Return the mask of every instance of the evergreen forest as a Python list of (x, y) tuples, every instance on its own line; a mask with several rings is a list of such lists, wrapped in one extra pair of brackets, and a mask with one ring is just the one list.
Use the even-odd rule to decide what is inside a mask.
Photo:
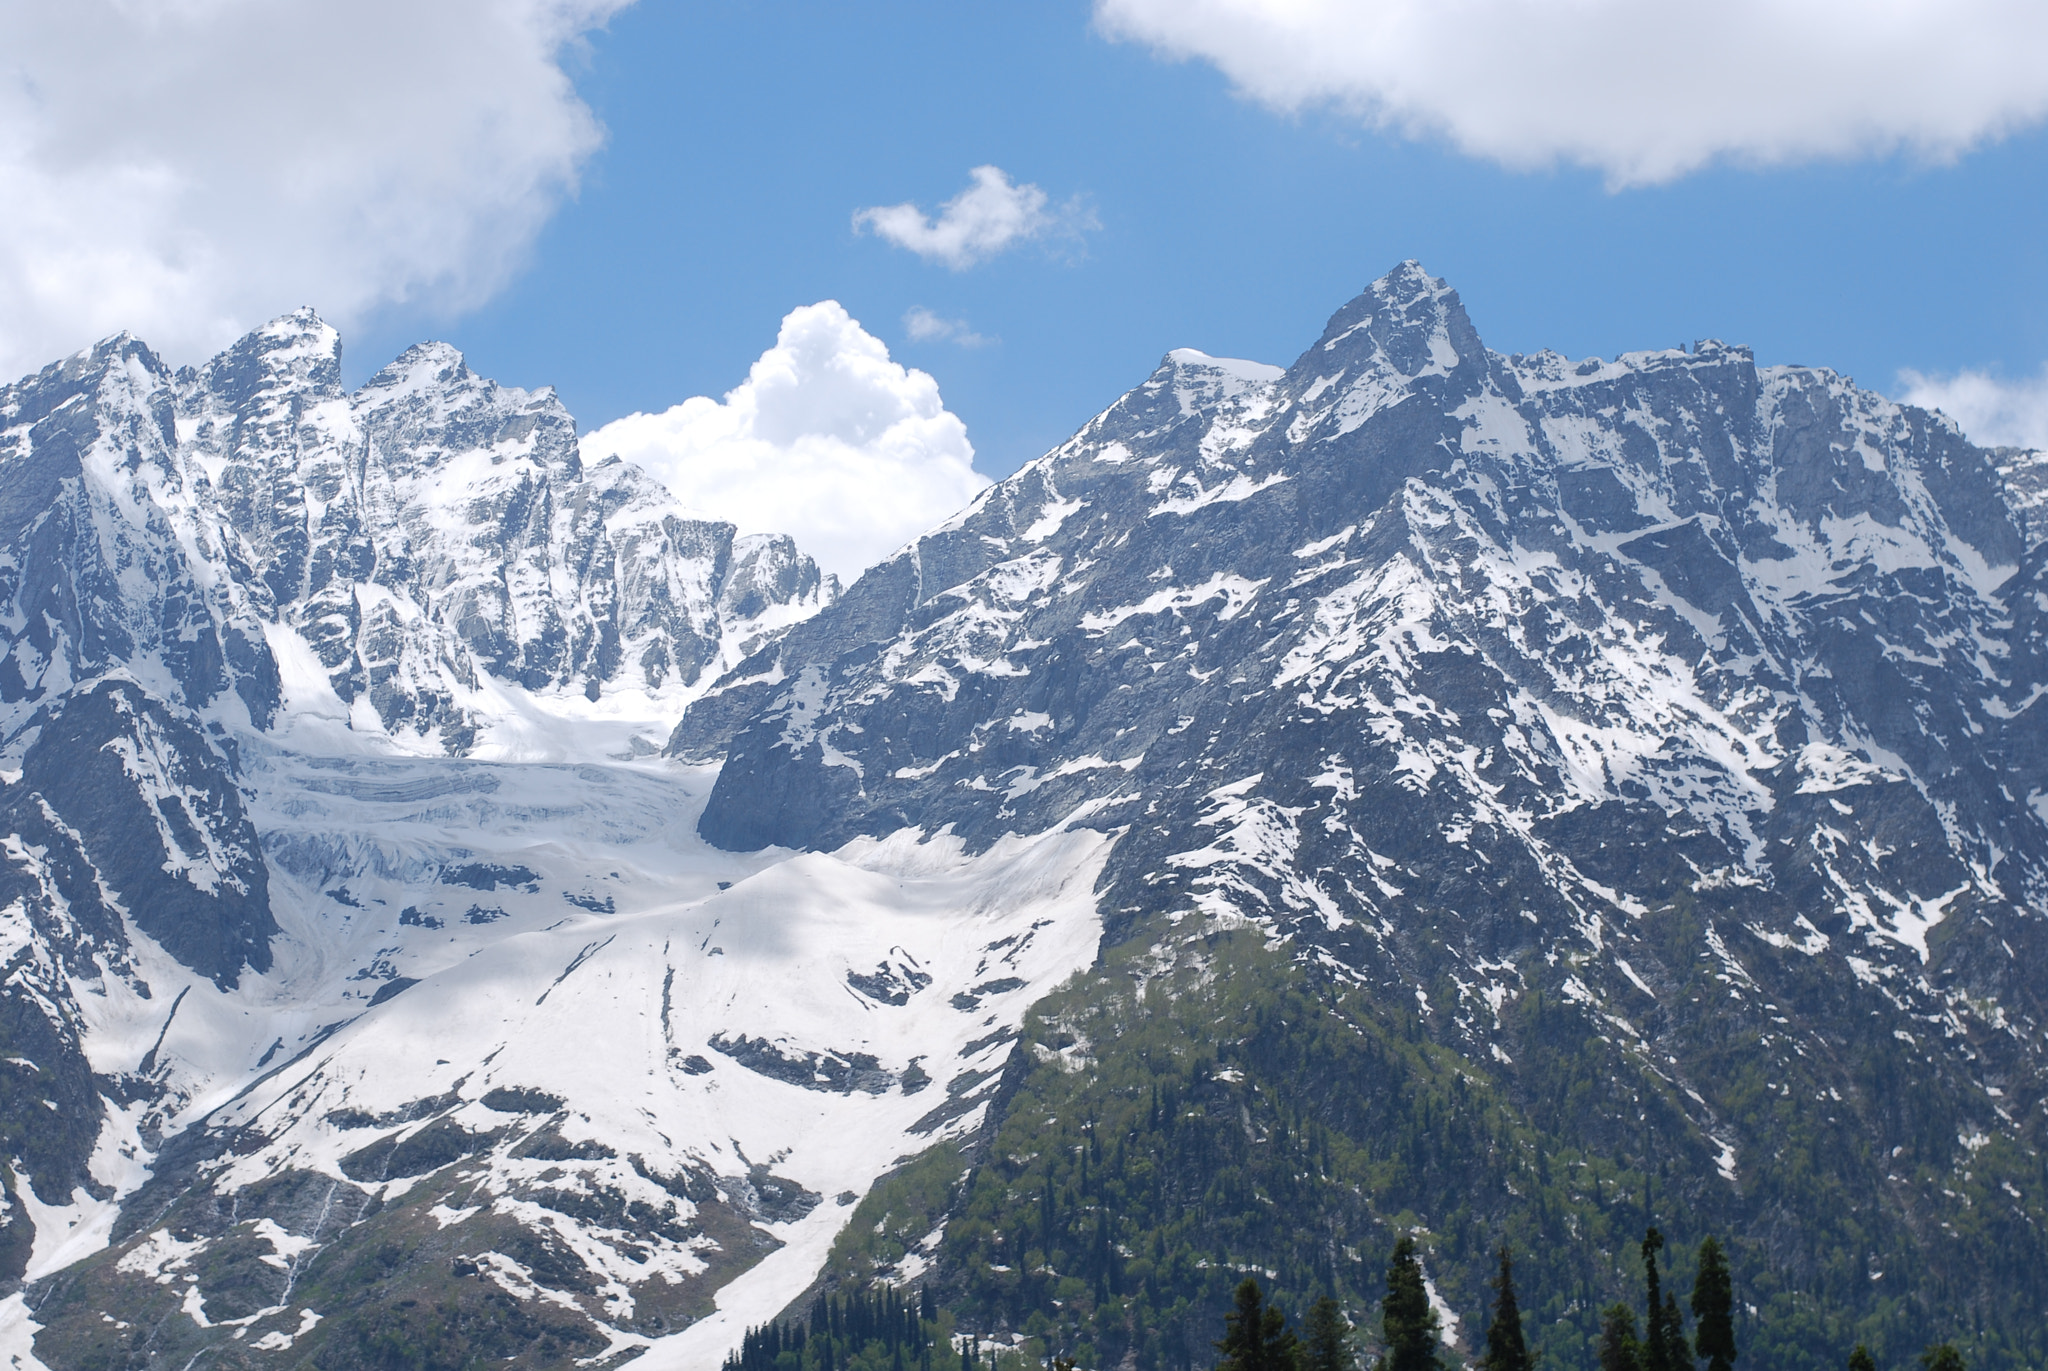
[[(1647, 1068), (1642, 1047), (1601, 1031), (1533, 967), (1527, 992), (1504, 1009), (1514, 1062), (1489, 1064), (1443, 1039), (1454, 990), (1432, 1004), (1324, 976), (1254, 935), (1218, 935), (1173, 967), (1148, 964), (1153, 936), (1134, 937), (1029, 1014), (987, 1119), (973, 1135), (937, 1144), (878, 1183), (843, 1229), (816, 1289), (849, 1293), (920, 1285), (934, 1300), (928, 1331), (849, 1354), (835, 1341), (831, 1366), (920, 1366), (965, 1341), (972, 1366), (1010, 1366), (978, 1349), (1013, 1348), (1015, 1364), (1206, 1371), (1248, 1275), (1272, 1305), (1312, 1317), (1325, 1301), (1351, 1329), (1360, 1366), (1390, 1355), (1380, 1327), (1388, 1252), (1411, 1243), (1444, 1333), (1469, 1354), (1492, 1318), (1503, 1246), (1517, 1254), (1517, 1319), (1531, 1365), (1600, 1371), (1726, 1370), (1739, 1346), (1745, 1365), (1779, 1371), (1841, 1371), (1848, 1348), (1866, 1347), (1881, 1368), (1908, 1367), (1927, 1345), (1954, 1342), (1971, 1367), (1997, 1371), (2048, 1364), (2040, 1263), (1976, 1261), (1968, 1252), (2034, 1252), (2041, 1241), (1995, 1202), (2001, 1183), (2041, 1184), (2042, 1159), (1992, 1145), (1976, 1153), (1966, 1174), (1908, 1169), (1916, 1131), (1934, 1156), (1942, 1101), (1889, 1088), (1888, 1039), (1842, 1055), (1863, 1098), (1821, 1114), (1797, 1101), (1821, 1092), (1743, 1049), (1738, 1030), (1693, 1080), (1749, 1110), (1770, 1144), (1744, 1150), (1738, 1186), (1712, 1140), (1688, 1123), (1679, 1085)], [(1663, 1294), (1624, 1319), (1615, 1310), (1644, 1293), (1643, 1234), (1656, 1226), (1659, 1291), (1736, 1288), (1723, 1330), (1679, 1335), (1676, 1306)], [(1932, 1233), (1865, 1184), (1911, 1177), (1942, 1207)], [(1677, 966), (1696, 930), (1662, 910), (1645, 920)], [(808, 1350), (790, 1366), (826, 1365)]]

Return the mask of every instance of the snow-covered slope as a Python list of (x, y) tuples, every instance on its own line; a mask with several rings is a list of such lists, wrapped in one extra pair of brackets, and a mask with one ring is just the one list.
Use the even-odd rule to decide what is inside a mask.
[(557, 1338), (583, 1355), (641, 1344), (691, 1324), (673, 1365), (712, 1364), (745, 1323), (769, 1316), (811, 1280), (851, 1201), (905, 1154), (973, 1131), (995, 1087), (1025, 1005), (1091, 960), (1101, 934), (1092, 892), (1107, 840), (1086, 830), (1015, 840), (970, 857), (957, 840), (906, 833), (824, 854), (720, 854), (692, 834), (712, 773), (654, 761), (572, 765), (391, 758), (330, 759), (252, 749), (245, 762), (280, 926), (272, 968), (222, 993), (160, 957), (139, 969), (153, 995), (111, 983), (83, 1009), (96, 1070), (147, 1079), (94, 1159), (100, 1199), (81, 1187), (68, 1207), (24, 1197), (38, 1227), (28, 1279), (47, 1277), (113, 1243), (39, 1302), (38, 1316), (68, 1358), (108, 1330), (97, 1313), (117, 1307), (132, 1324), (161, 1318), (164, 1356), (205, 1346), (212, 1323), (284, 1352), (311, 1313), (333, 1320), (378, 1297), (330, 1275), (367, 1246), (402, 1245), (387, 1279), (452, 1290), (457, 1305), (504, 1293), (537, 1305)]

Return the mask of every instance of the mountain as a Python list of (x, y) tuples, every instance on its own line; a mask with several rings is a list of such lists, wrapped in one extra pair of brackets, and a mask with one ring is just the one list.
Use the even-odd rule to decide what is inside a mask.
[[(1759, 368), (1746, 350), (1712, 342), (1602, 362), (1487, 352), (1453, 291), (1408, 263), (1346, 306), (1286, 371), (1180, 353), (1094, 421), (712, 688), (675, 731), (672, 756), (724, 760), (700, 830), (721, 847), (830, 847), (911, 828), (981, 844), (1080, 826), (1117, 835), (1100, 882), (1106, 936), (1098, 983), (1034, 1010), (1036, 1063), (959, 1186), (930, 1261), (964, 1319), (994, 1334), (1058, 1332), (1090, 1362), (1201, 1365), (1238, 1271), (1268, 1271), (1296, 1306), (1320, 1286), (1367, 1310), (1396, 1231), (1424, 1227), (1449, 1307), (1477, 1317), (1495, 1242), (1513, 1234), (1557, 1353), (1575, 1361), (1624, 1269), (1629, 1225), (1731, 1239), (1776, 1361), (1828, 1364), (1859, 1334), (1899, 1355), (1964, 1321), (1987, 1361), (2038, 1359), (2043, 1264), (2044, 940), (2043, 552), (2022, 456), (1973, 449), (1950, 424), (1810, 367)], [(1192, 1100), (1213, 1135), (1161, 1136), (1159, 1091)], [(1150, 1180), (1074, 1166), (1051, 1132), (1085, 1155), (1146, 1156)], [(866, 1279), (896, 1258), (888, 1247), (843, 1259), (840, 1279)]]
[[(0, 861), (1, 1124), (11, 1157), (0, 1208), (0, 1282), (11, 1288), (105, 1245), (125, 1201), (195, 1147), (179, 1131), (300, 1056), (409, 978), (425, 930), (450, 922), (509, 934), (614, 907), (580, 863), (542, 894), (528, 867), (479, 860), (523, 806), (571, 831), (585, 806), (591, 842), (615, 842), (638, 823), (660, 836), (691, 784), (606, 771), (646, 812), (628, 818), (613, 792), (549, 765), (492, 767), (492, 759), (649, 755), (689, 698), (724, 668), (832, 600), (839, 587), (784, 537), (738, 537), (732, 525), (691, 516), (645, 473), (618, 460), (583, 466), (572, 420), (553, 395), (497, 387), (442, 344), (415, 347), (353, 394), (341, 392), (339, 336), (307, 310), (251, 334), (202, 368), (173, 372), (136, 340), (116, 337), (0, 392), (0, 804), (9, 819)], [(444, 962), (476, 949), (445, 933), (432, 954)], [(409, 896), (388, 909), (368, 885), (381, 878)], [(469, 814), (443, 796), (492, 796), (511, 792)]]
[[(1501, 1240), (1517, 1251), (1525, 1315), (1546, 1358), (1587, 1366), (1601, 1308), (1637, 1293), (1633, 1241), (1660, 1225), (1681, 1291), (1708, 1233), (1732, 1253), (1744, 1365), (1835, 1366), (1858, 1339), (1890, 1364), (1952, 1337), (1984, 1368), (2040, 1364), (2048, 1202), (2043, 966), (2048, 872), (2048, 550), (2041, 454), (1976, 449), (1946, 419), (1716, 341), (1602, 361), (1488, 352), (1449, 287), (1408, 262), (1371, 286), (1287, 369), (1181, 351), (1064, 443), (838, 594), (788, 547), (750, 549), (675, 510), (630, 466), (583, 467), (553, 397), (498, 389), (427, 346), (343, 396), (330, 332), (293, 315), (189, 373), (119, 339), (4, 392), (0, 508), (15, 527), (9, 597), (3, 1132), (9, 1151), (0, 1343), (26, 1367), (601, 1365), (715, 1366), (747, 1326), (876, 1284), (921, 1288), (942, 1331), (1035, 1365), (1056, 1350), (1089, 1367), (1206, 1367), (1234, 1284), (1255, 1273), (1289, 1310), (1330, 1292), (1372, 1340), (1386, 1252), (1413, 1234), (1450, 1342), (1471, 1356)], [(789, 1364), (849, 1366), (827, 1335)]]

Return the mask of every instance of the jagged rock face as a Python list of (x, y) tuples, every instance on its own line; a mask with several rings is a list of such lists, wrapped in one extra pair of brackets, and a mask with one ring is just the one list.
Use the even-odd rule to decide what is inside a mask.
[(124, 671), (162, 698), (203, 709), (226, 697), (237, 698), (259, 728), (272, 722), (280, 700), (277, 673), (256, 614), (235, 577), (215, 575), (230, 559), (230, 532), (217, 520), (198, 518), (189, 473), (178, 452), (174, 378), (140, 343), (121, 337), (0, 390), (0, 662), (0, 736), (11, 738), (42, 703), (109, 671)]
[[(268, 875), (257, 836), (227, 765), (200, 732), (130, 682), (107, 681), (69, 698), (38, 725), (18, 781), (7, 789), (15, 840), (90, 863), (91, 890), (77, 882), (71, 898), (85, 896), (88, 909), (108, 896), (167, 952), (225, 988), (233, 985), (245, 967), (262, 973), (271, 965), (270, 938), (277, 931), (268, 904)], [(119, 924), (100, 920), (94, 934), (110, 950), (121, 944)]]
[[(837, 591), (793, 546), (687, 517), (633, 467), (583, 464), (558, 403), (477, 379), (449, 349), (422, 346), (345, 395), (333, 335), (308, 313), (280, 320), (201, 369), (175, 373), (120, 339), (0, 392), (0, 808), (0, 1143), (0, 1334), (22, 1278), (46, 1366), (381, 1365), (389, 1357), (589, 1364), (649, 1343), (649, 1365), (705, 1365), (818, 1276), (929, 1281), (983, 1332), (1073, 1325), (1139, 1345), (1117, 1253), (1204, 1356), (1233, 1273), (1249, 1265), (1368, 1307), (1383, 1237), (1422, 1229), (1451, 1308), (1478, 1309), (1501, 1233), (1540, 1243), (1526, 1305), (1562, 1327), (1616, 1292), (1617, 1232), (1646, 1215), (1724, 1234), (1797, 1356), (1832, 1357), (1813, 1299), (1901, 1339), (1935, 1334), (1935, 1296), (2000, 1335), (2033, 1319), (2030, 1287), (1949, 1245), (2040, 1270), (2048, 813), (2048, 565), (2041, 454), (1973, 449), (1943, 420), (1720, 344), (1585, 363), (1487, 353), (1451, 291), (1410, 263), (1369, 289), (1287, 370), (1181, 352), (1079, 433), (807, 619)], [(718, 774), (618, 756), (537, 763), (476, 748), (507, 701), (575, 716), (692, 700), (669, 750)], [(1147, 1154), (1143, 1204), (1103, 1199), (1128, 1142)], [(395, 744), (374, 755), (295, 721), (320, 710)]]
[(339, 336), (306, 310), (253, 333), (201, 369), (171, 375), (139, 342), (117, 338), (0, 392), (0, 516), (12, 549), (0, 588), (11, 614), (0, 671), (0, 699), (15, 707), (9, 734), (41, 698), (118, 666), (172, 703), (205, 710), (232, 688), (257, 728), (270, 726), (282, 704), (277, 654), (309, 649), (323, 683), (345, 704), (368, 709), (360, 724), (461, 749), (474, 740), (480, 691), (493, 678), (539, 694), (598, 698), (610, 689), (673, 695), (831, 597), (835, 587), (783, 537), (736, 538), (731, 525), (688, 517), (657, 482), (619, 461), (583, 468), (571, 418), (550, 392), (526, 393), (477, 378), (446, 345), (416, 346), (352, 395), (341, 394)]
[[(304, 312), (248, 337), (191, 379), (177, 405), (191, 461), (207, 471), (260, 606), (302, 634), (343, 702), (365, 701), (388, 731), (439, 735), (457, 751), (474, 739), (473, 701), (482, 675), (534, 691), (598, 698), (608, 688), (658, 693), (692, 685), (718, 658), (729, 633), (743, 644), (783, 607), (814, 608), (832, 593), (812, 564), (781, 538), (736, 540), (731, 525), (687, 517), (659, 483), (616, 460), (585, 470), (578, 453), (573, 420), (549, 391), (530, 394), (477, 378), (445, 344), (415, 346), (350, 397), (339, 394), (339, 346), (333, 332)], [(765, 557), (789, 568), (776, 596), (759, 596), (753, 578), (732, 573)]]
[[(267, 730), (288, 707), (279, 667), (281, 654), (315, 698), (328, 689), (358, 727), (461, 752), (473, 743), (494, 682), (541, 694), (597, 701), (607, 690), (676, 701), (720, 662), (729, 664), (822, 603), (837, 590), (785, 537), (736, 538), (731, 525), (688, 517), (644, 472), (616, 460), (585, 470), (579, 460), (573, 421), (548, 391), (533, 395), (496, 386), (470, 372), (452, 348), (422, 345), (395, 362), (352, 396), (341, 393), (339, 337), (308, 310), (288, 315), (241, 341), (201, 369), (172, 373), (145, 346), (119, 337), (0, 391), (0, 759), (34, 773), (22, 782), (65, 812), (59, 792), (89, 806), (101, 822), (78, 829), (104, 876), (131, 818), (143, 843), (163, 824), (168, 851), (253, 851), (230, 784), (230, 756), (198, 726), (202, 718)], [(189, 899), (130, 901), (128, 907), (182, 962), (230, 982), (237, 968), (267, 966), (267, 919), (260, 861), (222, 873), (238, 907), (186, 928)], [(101, 775), (114, 735), (98, 716), (113, 706), (150, 735), (167, 774), (190, 772), (213, 800), (206, 812), (173, 818), (134, 768)]]
[[(1756, 367), (1748, 351), (1712, 342), (1605, 362), (1488, 353), (1451, 290), (1408, 263), (1338, 312), (1320, 339), (1286, 371), (1180, 353), (1065, 444), (854, 585), (839, 605), (740, 666), (691, 708), (670, 742), (678, 757), (727, 757), (700, 831), (719, 846), (833, 846), (859, 834), (948, 827), (971, 844), (1078, 823), (1120, 834), (1102, 881), (1109, 944), (1152, 938), (1169, 965), (1219, 928), (1266, 928), (1310, 965), (1421, 1009), (1430, 1034), (1487, 1072), (1514, 1078), (1517, 998), (1539, 987), (1630, 1053), (1643, 1090), (1671, 1096), (1669, 1149), (1727, 1192), (1693, 1197), (1799, 1270), (1811, 1233), (1742, 1199), (1787, 1135), (1731, 1073), (1727, 1034), (1756, 1031), (1754, 1066), (1854, 1101), (1820, 1150), (1904, 1237), (1944, 1223), (1881, 1159), (1908, 1156), (1959, 1176), (1986, 1137), (2037, 1147), (2048, 1059), (2042, 962), (2048, 954), (2048, 753), (2037, 702), (2048, 680), (2031, 456), (1975, 449), (1942, 417), (1895, 405), (1825, 370)], [(1858, 1075), (1849, 1041), (1868, 1020), (1913, 1047), (1885, 1099)], [(1556, 1125), (1596, 1156), (1636, 1147), (1635, 1124), (1591, 1114)], [(1695, 956), (1732, 998), (1719, 1014), (1690, 1005)], [(1647, 936), (1682, 912), (1690, 941)]]

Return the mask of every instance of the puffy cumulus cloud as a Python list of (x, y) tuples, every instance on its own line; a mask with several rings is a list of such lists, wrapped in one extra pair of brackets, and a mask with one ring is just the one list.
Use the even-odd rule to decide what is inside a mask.
[(967, 348), (976, 348), (988, 345), (996, 340), (972, 330), (965, 319), (946, 318), (923, 306), (914, 306), (903, 315), (903, 323), (910, 338), (914, 341), (943, 341)]
[(1951, 417), (1973, 442), (1986, 447), (2006, 446), (2048, 450), (2048, 364), (2044, 364), (2040, 375), (2029, 380), (2004, 381), (1982, 372), (1967, 370), (1947, 376), (1927, 375), (1910, 369), (1900, 372), (1901, 399), (1906, 403), (1939, 410)]
[(1523, 169), (1563, 161), (1598, 168), (1616, 186), (1667, 181), (1717, 159), (1764, 165), (1904, 150), (1939, 159), (2048, 116), (2048, 7), (2035, 0), (1730, 0), (1696, 3), (1647, 0), (1096, 0), (1097, 26), (1113, 37), (1143, 42), (1167, 56), (1211, 61), (1247, 95), (1282, 110), (1330, 105), (1410, 136), (1443, 137), (1465, 152)]
[(0, 0), (0, 186), (0, 372), (11, 377), (124, 328), (180, 359), (202, 356), (267, 318), (309, 302), (345, 326), (384, 304), (411, 302), (453, 311), (481, 303), (506, 281), (602, 136), (562, 65), (578, 38), (629, 0), (116, 0)]
[(852, 218), (856, 232), (867, 230), (893, 244), (961, 271), (1025, 241), (1052, 236), (1074, 236), (1098, 226), (1093, 214), (1078, 197), (1054, 207), (1045, 191), (1033, 183), (1014, 184), (1000, 167), (985, 165), (971, 169), (971, 186), (942, 205), (936, 218), (928, 217), (914, 202), (857, 210)]
[(884, 343), (866, 332), (836, 301), (795, 308), (783, 319), (776, 343), (754, 363), (746, 380), (720, 400), (697, 396), (658, 414), (631, 414), (581, 438), (585, 461), (616, 455), (645, 467), (697, 513), (734, 522), (743, 533), (786, 533), (824, 568), (848, 581), (959, 509), (990, 482), (971, 467), (973, 453), (963, 423), (945, 408), (933, 377), (892, 361)]

